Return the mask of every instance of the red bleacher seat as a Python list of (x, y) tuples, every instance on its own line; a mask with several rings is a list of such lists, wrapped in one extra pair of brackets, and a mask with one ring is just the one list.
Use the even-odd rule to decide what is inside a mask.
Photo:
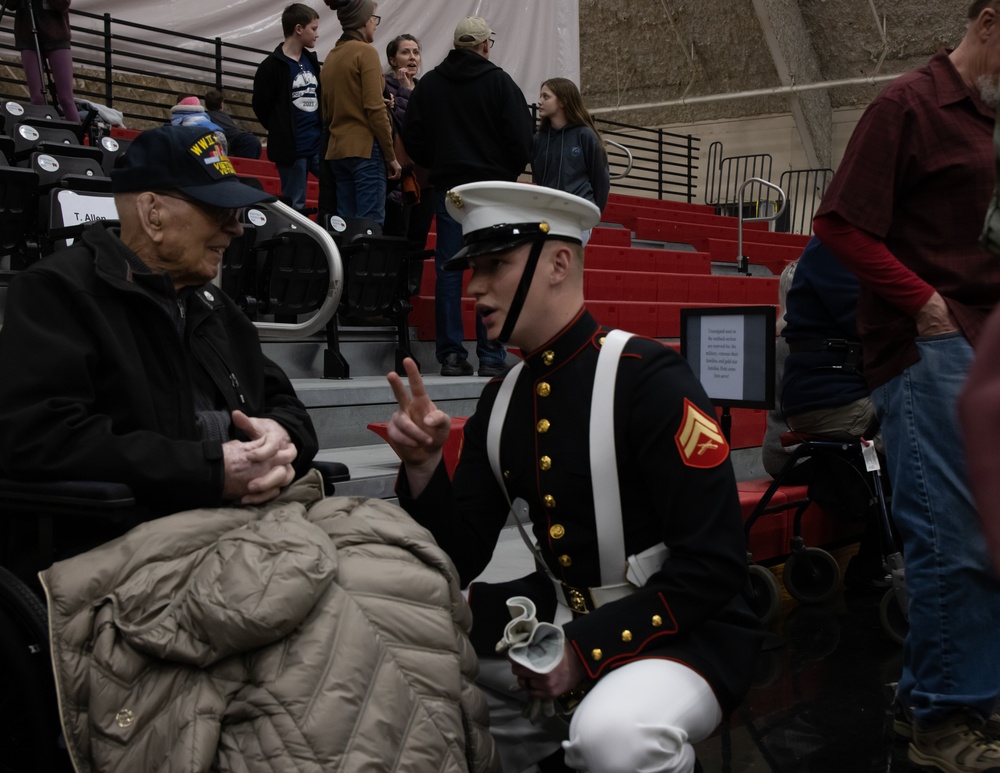
[(110, 136), (116, 139), (125, 139), (132, 140), (140, 134), (140, 130), (130, 129), (122, 127), (117, 127), (113, 126), (110, 130)]

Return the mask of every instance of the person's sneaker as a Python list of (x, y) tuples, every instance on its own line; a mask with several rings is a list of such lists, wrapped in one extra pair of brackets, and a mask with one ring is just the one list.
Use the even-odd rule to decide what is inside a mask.
[(479, 377), (487, 377), (491, 378), (503, 375), (508, 370), (508, 366), (503, 362), (480, 362), (478, 373)]
[(458, 354), (453, 353), (446, 356), (445, 360), (442, 364), (441, 373), (442, 376), (471, 376), (474, 372), (472, 365), (465, 359), (461, 358)]
[[(913, 738), (914, 719), (912, 711), (897, 700), (893, 701), (893, 715), (892, 728), (895, 734), (901, 738), (908, 740)], [(1000, 714), (992, 714), (979, 729), (987, 739), (994, 741), (1000, 741)]]
[(991, 740), (984, 735), (981, 722), (972, 712), (960, 711), (925, 729), (915, 726), (913, 730), (913, 737), (908, 748), (908, 757), (911, 762), (947, 773), (1000, 773), (1000, 743)]

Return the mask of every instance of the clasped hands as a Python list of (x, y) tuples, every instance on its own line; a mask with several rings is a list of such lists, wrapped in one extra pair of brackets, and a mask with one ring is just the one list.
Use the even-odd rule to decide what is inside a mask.
[(298, 452), (284, 427), (273, 419), (250, 417), (240, 411), (234, 411), (232, 415), (233, 425), (248, 437), (248, 441), (234, 440), (223, 443), (224, 469), (224, 482), (223, 499), (245, 505), (258, 504), (274, 499), (294, 478), (293, 464)]

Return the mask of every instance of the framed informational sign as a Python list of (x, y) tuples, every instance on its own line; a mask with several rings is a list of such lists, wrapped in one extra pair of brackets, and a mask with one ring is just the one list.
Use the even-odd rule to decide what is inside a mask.
[(681, 330), (680, 335), (681, 353), (699, 379), (710, 399), (718, 406), (764, 409), (772, 409), (774, 401), (774, 376), (775, 308), (771, 306), (743, 306), (725, 307), (712, 307), (680, 309)]

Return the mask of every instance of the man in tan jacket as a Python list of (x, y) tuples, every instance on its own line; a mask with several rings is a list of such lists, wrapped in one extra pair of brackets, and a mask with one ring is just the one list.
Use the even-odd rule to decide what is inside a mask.
[(337, 214), (343, 217), (364, 217), (383, 225), (385, 215), (386, 179), (398, 179), (401, 170), (393, 148), (391, 125), (383, 96), (385, 86), (378, 55), (372, 44), (381, 17), (374, 15), (378, 5), (372, 0), (326, 0), (328, 6), (335, 8), (344, 31), (324, 62), (321, 77), (323, 97), (323, 120), (331, 132), (325, 158), (330, 165), (336, 182)]

